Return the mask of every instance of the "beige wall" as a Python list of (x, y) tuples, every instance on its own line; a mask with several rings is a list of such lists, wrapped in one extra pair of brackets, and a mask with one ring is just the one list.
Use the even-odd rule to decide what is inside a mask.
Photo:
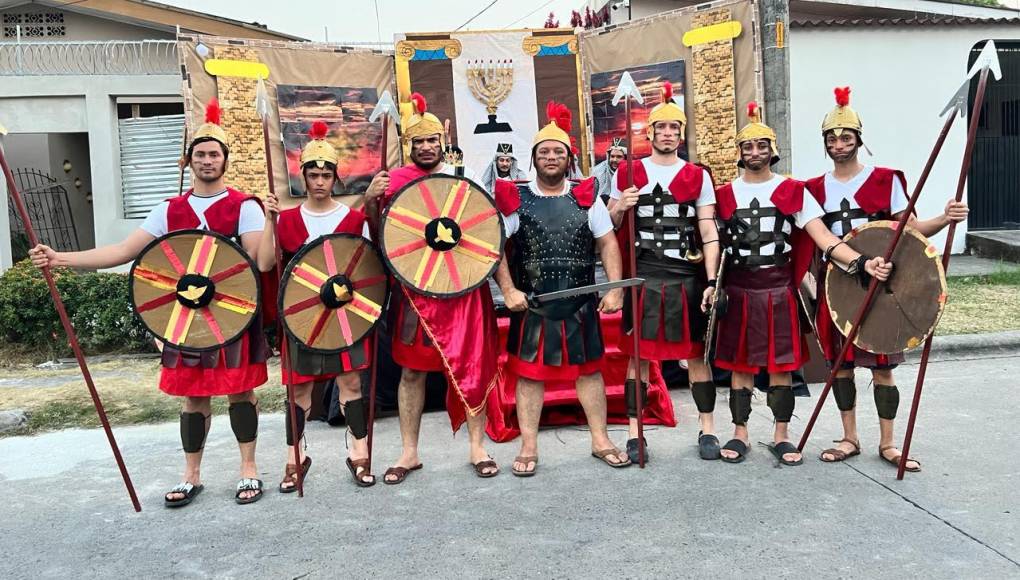
[[(89, 249), (95, 247), (94, 224), (94, 215), (89, 194), (92, 190), (88, 135), (84, 133), (57, 133), (48, 135), (48, 159), (50, 163), (49, 172), (53, 178), (66, 183), (62, 183), (68, 194), (68, 201), (75, 226), (80, 249)], [(71, 170), (65, 174), (63, 167), (64, 160), (71, 161)], [(74, 178), (82, 179), (80, 188), (74, 185)]]

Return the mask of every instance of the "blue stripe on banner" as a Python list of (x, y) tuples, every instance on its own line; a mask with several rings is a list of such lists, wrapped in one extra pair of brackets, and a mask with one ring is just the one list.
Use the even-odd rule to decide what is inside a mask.
[(413, 61), (436, 60), (446, 60), (447, 58), (444, 48), (434, 50), (428, 50), (416, 49), (414, 55), (411, 60)]
[(569, 49), (569, 43), (565, 43), (556, 47), (542, 46), (536, 56), (566, 55), (572, 54)]

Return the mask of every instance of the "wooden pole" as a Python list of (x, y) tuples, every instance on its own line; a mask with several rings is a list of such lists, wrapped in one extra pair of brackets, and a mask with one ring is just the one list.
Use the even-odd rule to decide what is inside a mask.
[[(636, 384), (635, 392), (638, 435), (639, 467), (643, 469), (645, 465), (645, 446), (643, 434), (643, 417), (642, 384), (640, 350), (640, 315), (638, 286), (631, 286), (630, 291), (630, 298), (633, 344), (633, 353), (631, 358)], [(632, 246), (628, 250), (630, 277), (636, 277), (636, 250), (637, 234), (635, 224), (636, 205), (628, 211), (627, 218), (628, 237)], [(627, 128), (627, 149), (630, 156), (628, 167), (628, 187), (634, 187), (634, 166), (637, 160), (633, 157), (631, 113), (631, 98), (629, 94), (625, 99), (625, 113)]]

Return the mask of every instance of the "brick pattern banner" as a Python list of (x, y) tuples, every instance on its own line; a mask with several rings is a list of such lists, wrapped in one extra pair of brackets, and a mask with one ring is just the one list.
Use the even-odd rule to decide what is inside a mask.
[[(694, 112), (698, 120), (696, 127), (696, 147), (699, 161), (712, 169), (716, 184), (724, 184), (737, 178), (735, 139), (737, 130), (736, 125), (734, 55), (732, 38), (693, 46), (692, 71)], [(731, 21), (731, 10), (723, 8), (694, 15), (691, 20), (694, 27), (703, 27)]]

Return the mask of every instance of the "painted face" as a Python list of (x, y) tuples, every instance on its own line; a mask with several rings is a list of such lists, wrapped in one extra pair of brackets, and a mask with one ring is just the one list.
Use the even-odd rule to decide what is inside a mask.
[(218, 181), (226, 171), (227, 161), (221, 144), (216, 141), (205, 141), (195, 145), (192, 150), (190, 165), (195, 178), (206, 183), (212, 183)]
[(839, 136), (835, 136), (835, 131), (830, 131), (825, 134), (825, 145), (827, 153), (836, 163), (843, 163), (851, 161), (857, 157), (860, 145), (860, 140), (859, 136), (855, 131), (844, 129)]
[(496, 166), (498, 171), (504, 174), (508, 173), (511, 170), (513, 158), (508, 156), (500, 156), (496, 158)]
[(306, 190), (309, 197), (316, 199), (320, 199), (329, 198), (332, 194), (336, 178), (336, 172), (328, 167), (321, 168), (314, 166), (304, 168), (304, 175)]
[(569, 161), (569, 150), (564, 144), (557, 141), (548, 140), (539, 143), (535, 150), (535, 155), (534, 164), (538, 175), (547, 179), (554, 179), (561, 178), (566, 175)]
[(768, 139), (755, 139), (757, 140), (746, 141), (740, 144), (740, 154), (745, 168), (751, 171), (760, 171), (769, 167), (772, 157), (772, 152), (771, 141)]
[(611, 149), (608, 156), (609, 167), (611, 171), (616, 171), (622, 161), (625, 157), (624, 153), (619, 149)]
[(652, 145), (655, 150), (660, 153), (672, 153), (676, 151), (682, 139), (682, 125), (677, 121), (661, 121), (656, 123), (653, 128), (653, 134)]
[(422, 169), (429, 170), (437, 166), (442, 160), (442, 144), (439, 134), (425, 136), (412, 138), (411, 144), (410, 155), (413, 162)]

